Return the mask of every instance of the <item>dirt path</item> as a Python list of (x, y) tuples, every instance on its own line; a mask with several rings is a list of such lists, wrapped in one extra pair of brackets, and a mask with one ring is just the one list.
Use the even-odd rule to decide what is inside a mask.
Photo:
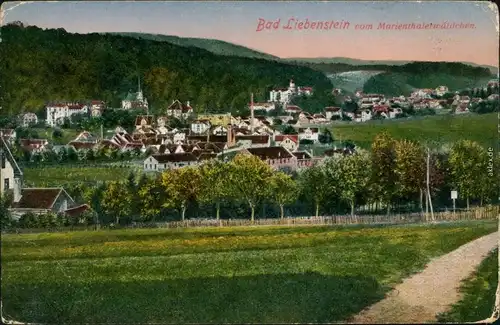
[(489, 252), (499, 244), (499, 233), (496, 232), (472, 241), (445, 255), (432, 260), (423, 271), (408, 278), (398, 285), (381, 301), (371, 306), (351, 319), (350, 323), (418, 323), (435, 322), (437, 314), (446, 311), (449, 306), (460, 300), (460, 296), (458, 290), (462, 280), (468, 277), (479, 265)]

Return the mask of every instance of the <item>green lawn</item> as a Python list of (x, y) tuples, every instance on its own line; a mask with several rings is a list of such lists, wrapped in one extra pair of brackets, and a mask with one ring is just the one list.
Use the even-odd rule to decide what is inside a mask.
[(37, 132), (38, 136), (42, 138), (49, 139), (49, 143), (50, 142), (56, 145), (63, 145), (68, 144), (68, 143), (76, 138), (80, 132), (74, 129), (62, 129), (62, 137), (60, 138), (52, 138), (52, 135), (54, 130), (55, 129), (47, 127), (49, 128), (34, 128), (33, 130)]
[(2, 279), (1, 290), (4, 315), (25, 322), (75, 323), (84, 320), (88, 323), (100, 322), (127, 323), (228, 323), (325, 322), (342, 321), (381, 299), (391, 287), (412, 273), (422, 269), (431, 258), (448, 252), (467, 242), (497, 230), (496, 222), (482, 222), (451, 224), (402, 226), (288, 227), (259, 227), (172, 229), (146, 229), (44, 234), (2, 235)]
[(441, 143), (448, 143), (463, 139), (467, 139), (476, 141), (487, 147), (495, 147), (498, 140), (497, 130), (498, 118), (496, 113), (479, 115), (474, 114), (454, 115), (439, 115), (405, 120), (401, 119), (382, 121), (370, 121), (363, 123), (338, 124), (333, 126), (333, 134), (335, 139), (351, 140), (359, 146), (365, 148), (369, 148), (374, 138), (379, 132), (386, 131), (397, 139), (406, 139), (418, 141), (424, 141), (429, 140)]
[(495, 250), (483, 261), (475, 273), (463, 283), (460, 290), (464, 295), (461, 301), (453, 306), (451, 310), (439, 317), (439, 322), (473, 322), (483, 320), (489, 318), (492, 314), (495, 301), (495, 296), (498, 283), (498, 250)]
[(64, 184), (74, 182), (87, 182), (106, 181), (125, 180), (129, 174), (133, 169), (126, 167), (106, 167), (64, 166), (59, 166), (48, 166), (23, 169), (24, 179), (31, 186), (53, 186), (59, 184)]

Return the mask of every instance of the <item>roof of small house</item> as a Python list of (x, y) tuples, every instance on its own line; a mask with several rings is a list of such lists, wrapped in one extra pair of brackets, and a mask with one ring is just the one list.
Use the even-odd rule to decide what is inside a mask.
[(85, 204), (78, 206), (65, 210), (65, 214), (71, 217), (77, 217), (84, 213), (86, 211), (91, 209), (89, 205)]
[[(193, 135), (189, 135), (188, 137), (187, 135), (187, 140), (193, 142), (206, 142), (207, 138), (207, 136), (201, 136)], [(213, 134), (209, 135), (209, 142), (227, 142), (227, 136), (225, 136), (211, 135)]]
[(277, 159), (290, 158), (294, 156), (289, 152), (289, 151), (284, 148), (280, 146), (275, 146), (273, 147), (251, 148), (245, 149), (251, 154), (257, 156), (261, 159), (263, 160), (270, 159)]
[(241, 140), (251, 140), (253, 144), (264, 144), (269, 142), (269, 135), (236, 135), (235, 138), (236, 141)]
[(187, 113), (188, 111), (192, 110), (192, 107), (189, 105), (181, 103), (179, 100), (175, 100), (167, 109), (168, 110), (179, 110), (183, 113)]
[(148, 125), (152, 125), (154, 120), (154, 116), (150, 115), (141, 115), (137, 116), (135, 121), (135, 125), (138, 126), (142, 125), (142, 121), (145, 120), (147, 126)]
[(287, 138), (291, 140), (296, 143), (298, 143), (298, 135), (276, 135), (275, 137), (275, 141), (277, 142), (281, 142), (285, 140)]
[(51, 209), (60, 195), (65, 195), (72, 201), (72, 199), (63, 188), (23, 188), (21, 194), (21, 198), (19, 202), (13, 203), (13, 208), (22, 209)]
[(91, 149), (95, 147), (96, 145), (96, 143), (83, 141), (72, 141), (68, 143), (68, 145), (73, 146), (75, 150), (87, 149)]
[(288, 105), (287, 107), (286, 105), (286, 110), (299, 111), (301, 111), (301, 108), (295, 105)]
[(341, 110), (341, 108), (340, 107), (336, 107), (328, 106), (330, 107), (325, 107), (324, 111), (325, 110), (327, 112), (336, 112)]
[(304, 151), (299, 151), (295, 152), (292, 152), (292, 154), (296, 157), (298, 158), (296, 159), (308, 159), (312, 158), (310, 154)]
[(178, 162), (193, 161), (197, 161), (197, 157), (194, 154), (190, 153), (175, 153), (173, 154), (169, 154), (155, 155), (151, 156), (159, 162), (157, 163), (169, 163)]
[(319, 132), (319, 128), (299, 128), (298, 131), (300, 133), (304, 132), (308, 129), (310, 129), (312, 133), (317, 133)]

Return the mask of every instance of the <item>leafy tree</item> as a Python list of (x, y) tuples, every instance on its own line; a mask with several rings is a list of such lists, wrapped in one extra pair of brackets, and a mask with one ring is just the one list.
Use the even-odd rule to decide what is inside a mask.
[(181, 215), (181, 220), (185, 221), (185, 213), (189, 202), (197, 199), (199, 195), (201, 186), (201, 176), (198, 168), (188, 166), (186, 167), (164, 171), (162, 174), (162, 184), (168, 196), (164, 206), (180, 209)]
[(116, 225), (120, 224), (120, 219), (130, 214), (131, 210), (131, 204), (132, 198), (129, 192), (124, 185), (117, 181), (114, 181), (107, 184), (106, 189), (103, 194), (102, 201), (102, 207), (104, 211), (109, 217), (114, 215)]
[(338, 160), (339, 162), (335, 171), (338, 176), (338, 191), (340, 198), (348, 203), (351, 207), (351, 215), (354, 215), (356, 202), (356, 198), (362, 195), (365, 191), (369, 183), (371, 174), (370, 165), (370, 157), (365, 154), (356, 154), (344, 156)]
[(0, 215), (1, 229), (7, 229), (11, 227), (13, 222), (10, 211), (9, 212), (9, 207), (12, 201), (12, 195), (6, 194), (8, 193), (7, 191), (4, 195), (0, 196)]
[(422, 201), (422, 194), (425, 188), (426, 176), (426, 165), (424, 149), (418, 143), (406, 140), (395, 141), (395, 154), (394, 169), (397, 176), (397, 182), (400, 193), (403, 197), (411, 197), (417, 193), (421, 193), (420, 200), (420, 205), (423, 210)]
[(255, 208), (260, 201), (268, 196), (270, 187), (269, 188), (270, 183), (269, 182), (273, 172), (270, 166), (254, 155), (238, 154), (231, 162), (229, 165), (230, 170), (229, 177), (232, 190), (236, 197), (242, 198), (245, 202), (246, 201), (251, 209), (251, 221), (254, 222)]
[(488, 160), (486, 150), (475, 142), (468, 140), (462, 140), (453, 145), (450, 152), (450, 165), (453, 182), (458, 191), (460, 196), (466, 199), (467, 205), (467, 209), (469, 209), (469, 199), (480, 196), (480, 183), (485, 181), (485, 177), (487, 168), (486, 165)]
[(398, 179), (397, 174), (394, 168), (394, 162), (396, 158), (395, 146), (395, 142), (391, 136), (386, 132), (382, 132), (376, 136), (372, 144), (372, 178), (371, 178), (373, 189), (378, 195), (380, 200), (387, 205), (387, 214), (390, 214), (390, 206), (394, 199), (398, 193), (397, 181)]
[(270, 180), (271, 188), (271, 194), (274, 201), (279, 205), (280, 209), (280, 216), (282, 220), (284, 217), (284, 205), (293, 203), (297, 200), (299, 193), (299, 189), (297, 183), (288, 175), (282, 172), (275, 172), (272, 176)]
[(216, 219), (219, 220), (220, 216), (220, 207), (222, 202), (231, 196), (231, 185), (229, 182), (229, 178), (230, 168), (223, 162), (215, 160), (203, 164), (200, 168), (201, 177), (202, 181), (200, 195), (200, 201), (207, 203), (215, 203), (216, 209)]
[(298, 134), (297, 130), (290, 125), (287, 125), (283, 130), (283, 134), (289, 135), (293, 135)]
[(324, 168), (320, 165), (314, 165), (300, 172), (299, 177), (299, 184), (301, 192), (304, 197), (310, 201), (314, 203), (315, 209), (315, 216), (318, 217), (321, 204), (325, 203), (326, 200), (331, 194), (329, 186), (330, 185), (327, 179)]
[(138, 196), (140, 204), (139, 205), (141, 217), (147, 220), (153, 220), (161, 211), (166, 199), (166, 195), (164, 187), (162, 185), (162, 176), (160, 175), (154, 178), (148, 178), (143, 174), (139, 182), (138, 189)]

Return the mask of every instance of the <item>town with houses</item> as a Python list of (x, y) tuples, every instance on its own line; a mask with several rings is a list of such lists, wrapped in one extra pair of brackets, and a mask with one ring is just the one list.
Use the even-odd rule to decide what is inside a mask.
[[(141, 164), (144, 172), (160, 172), (164, 170), (197, 165), (211, 159), (228, 160), (232, 153), (245, 153), (257, 156), (275, 169), (293, 171), (311, 166), (315, 162), (330, 156), (352, 154), (356, 148), (333, 146), (316, 156), (312, 150), (303, 149), (302, 143), (318, 144), (322, 129), (336, 120), (349, 120), (353, 122), (365, 122), (374, 118), (395, 119), (403, 108), (411, 105), (415, 109), (441, 109), (446, 105), (455, 109), (456, 114), (468, 113), (471, 104), (484, 99), (454, 94), (448, 99), (438, 99), (451, 91), (444, 85), (433, 89), (417, 89), (408, 97), (403, 96), (387, 98), (379, 94), (366, 94), (358, 90), (354, 96), (343, 96), (344, 103), (356, 102), (358, 109), (353, 112), (344, 111), (341, 107), (325, 107), (322, 113), (311, 114), (291, 102), (295, 96), (312, 96), (313, 87), (296, 87), (292, 79), (288, 87), (271, 90), (267, 102), (253, 102), (253, 94), (249, 103), (250, 116), (233, 116), (229, 114), (196, 114), (189, 101), (174, 100), (161, 116), (149, 114), (149, 105), (140, 87), (136, 93), (128, 93), (121, 103), (121, 110), (141, 109), (145, 111), (145, 115), (137, 115), (134, 129), (128, 131), (118, 125), (110, 138), (84, 130), (65, 146), (81, 152), (103, 148), (121, 151), (135, 151), (144, 154), (149, 153)], [(15, 129), (1, 129), (1, 136), (3, 149), (1, 190), (14, 189), (13, 213), (19, 215), (28, 211), (40, 213), (47, 210), (31, 207), (43, 197), (48, 196), (44, 202), (52, 202), (50, 209), (72, 213), (80, 213), (89, 206), (76, 206), (64, 190), (22, 188), (22, 172), (8, 148), (16, 141)], [(53, 102), (47, 104), (45, 124), (51, 127), (60, 126), (64, 120), (78, 114), (89, 117), (99, 117), (107, 107), (101, 99), (87, 102)], [(53, 147), (48, 139), (18, 139), (22, 150), (35, 154)], [(40, 123), (36, 114), (27, 112), (20, 116), (20, 124), (25, 127)], [(176, 128), (168, 126), (172, 118), (191, 121), (188, 128)], [(294, 134), (283, 134), (275, 123), (278, 119), (281, 126), (290, 126), (295, 130)], [(270, 117), (269, 112), (282, 108), (283, 114)], [(498, 80), (491, 80), (487, 87), (498, 86)], [(333, 95), (342, 95), (342, 89), (332, 89)], [(486, 100), (498, 100), (498, 93), (489, 96)]]

